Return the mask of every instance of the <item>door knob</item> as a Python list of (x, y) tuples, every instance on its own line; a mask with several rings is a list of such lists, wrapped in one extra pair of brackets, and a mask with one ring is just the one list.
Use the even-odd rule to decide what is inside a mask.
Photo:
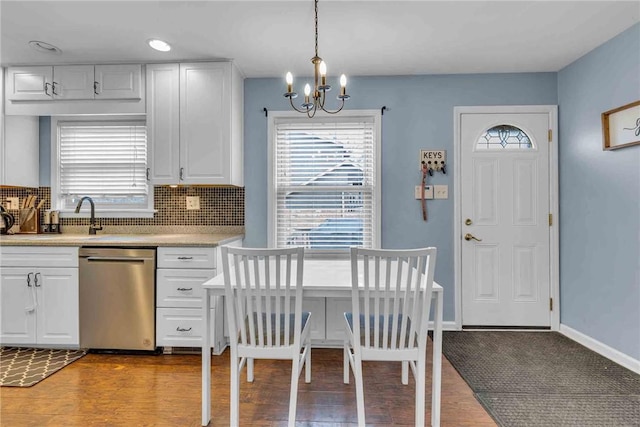
[(465, 233), (464, 239), (467, 241), (474, 240), (478, 241), (482, 241), (482, 239), (479, 239), (472, 235), (473, 234), (468, 233), (466, 235)]

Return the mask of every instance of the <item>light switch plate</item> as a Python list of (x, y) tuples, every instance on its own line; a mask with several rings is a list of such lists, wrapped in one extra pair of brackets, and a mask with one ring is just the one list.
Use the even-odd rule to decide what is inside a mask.
[[(433, 186), (429, 185), (425, 186), (425, 199), (433, 199), (434, 195), (434, 193)], [(421, 192), (420, 185), (416, 186), (414, 191), (415, 195), (415, 199), (421, 199)]]
[(434, 198), (437, 199), (447, 199), (448, 197), (448, 185), (434, 185)]
[(198, 196), (186, 196), (186, 209), (189, 210), (199, 210), (200, 208), (200, 197)]

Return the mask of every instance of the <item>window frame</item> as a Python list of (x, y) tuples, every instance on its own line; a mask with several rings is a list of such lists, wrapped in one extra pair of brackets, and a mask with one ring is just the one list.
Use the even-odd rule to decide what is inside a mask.
[[(72, 122), (77, 123), (81, 122), (92, 123), (111, 123), (116, 124), (126, 122), (138, 122), (146, 127), (146, 117), (138, 115), (107, 116), (86, 115), (88, 116), (51, 116), (51, 168), (50, 172), (51, 182), (51, 209), (58, 210), (61, 218), (90, 218), (90, 209), (83, 209), (77, 215), (72, 208), (63, 208), (63, 203), (59, 197), (60, 183), (60, 154), (59, 123)], [(108, 209), (97, 204), (95, 205), (95, 218), (153, 218), (155, 213), (154, 204), (154, 187), (152, 182), (147, 178), (148, 187), (147, 206), (143, 208), (128, 209), (121, 207)], [(152, 156), (150, 140), (147, 134), (147, 169), (149, 167)]]
[[(269, 247), (276, 247), (277, 191), (275, 187), (276, 161), (276, 121), (290, 119), (297, 122), (309, 121), (309, 123), (316, 121), (330, 122), (339, 117), (341, 121), (345, 118), (366, 118), (373, 121), (373, 126), (375, 135), (373, 151), (375, 156), (374, 166), (375, 170), (372, 198), (376, 203), (373, 211), (372, 230), (372, 248), (379, 248), (381, 240), (381, 195), (382, 175), (381, 148), (382, 144), (381, 121), (381, 110), (344, 110), (337, 116), (322, 112), (317, 112), (313, 119), (296, 112), (290, 111), (270, 111), (267, 125), (268, 137), (268, 165), (267, 172), (268, 176), (267, 203), (267, 234)], [(320, 250), (306, 249), (305, 256), (320, 257), (340, 258), (349, 256), (349, 249)]]

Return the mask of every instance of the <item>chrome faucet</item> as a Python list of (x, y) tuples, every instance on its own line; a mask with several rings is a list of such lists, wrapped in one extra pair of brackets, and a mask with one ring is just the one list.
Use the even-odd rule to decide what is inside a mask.
[(95, 235), (97, 230), (103, 230), (102, 226), (96, 225), (95, 214), (95, 206), (92, 198), (88, 196), (85, 196), (81, 198), (76, 207), (75, 212), (77, 214), (79, 213), (83, 202), (86, 200), (88, 200), (90, 204), (90, 218), (89, 235)]

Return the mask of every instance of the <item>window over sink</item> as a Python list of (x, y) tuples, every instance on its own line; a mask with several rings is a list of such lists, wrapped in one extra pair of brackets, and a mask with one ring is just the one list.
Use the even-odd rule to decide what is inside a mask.
[(145, 120), (131, 117), (95, 117), (63, 117), (52, 118), (52, 172), (51, 186), (52, 208), (59, 210), (65, 216), (74, 216), (73, 211), (82, 197), (90, 196), (95, 204), (97, 217), (153, 217), (153, 189), (148, 180), (148, 150)]

